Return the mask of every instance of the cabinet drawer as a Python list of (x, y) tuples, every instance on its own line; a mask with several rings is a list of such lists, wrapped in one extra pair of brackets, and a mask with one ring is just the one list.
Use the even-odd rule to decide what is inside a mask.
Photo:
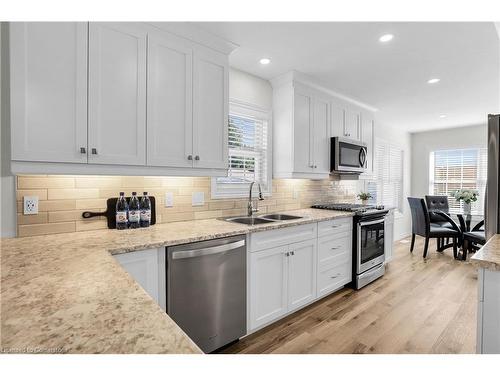
[(317, 296), (321, 297), (329, 293), (342, 287), (351, 281), (352, 270), (351, 269), (351, 264), (348, 262), (346, 263), (323, 269), (319, 269), (318, 275), (317, 286)]
[(250, 236), (250, 251), (253, 252), (270, 248), (290, 244), (315, 238), (317, 228), (316, 224), (306, 224), (304, 225), (298, 225), (286, 228), (264, 231), (265, 232), (252, 233)]
[(352, 253), (351, 240), (351, 233), (349, 232), (339, 234), (321, 237), (318, 240), (318, 259), (320, 263), (332, 261), (340, 256), (341, 258), (350, 259)]
[(340, 233), (347, 232), (351, 233), (352, 225), (352, 218), (348, 218), (336, 219), (322, 222), (318, 223), (318, 236), (321, 237), (326, 235), (330, 235)]

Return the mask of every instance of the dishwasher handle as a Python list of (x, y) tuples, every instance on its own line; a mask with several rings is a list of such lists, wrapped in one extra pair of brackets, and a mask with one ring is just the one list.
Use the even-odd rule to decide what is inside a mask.
[(202, 249), (178, 251), (172, 252), (172, 259), (178, 259), (191, 258), (215, 254), (224, 252), (236, 249), (245, 246), (245, 240), (238, 241), (222, 245), (205, 248)]

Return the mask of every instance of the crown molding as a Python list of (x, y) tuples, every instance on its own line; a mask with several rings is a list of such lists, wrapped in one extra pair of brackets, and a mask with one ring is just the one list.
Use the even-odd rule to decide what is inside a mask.
[(273, 89), (280, 87), (286, 84), (293, 85), (293, 82), (298, 82), (309, 86), (315, 89), (337, 98), (353, 104), (373, 112), (377, 112), (378, 108), (345, 95), (320, 85), (311, 77), (303, 73), (293, 70), (270, 80)]
[(228, 55), (234, 50), (240, 46), (207, 31), (191, 22), (148, 22), (148, 24), (158, 29), (169, 32), (176, 35), (190, 40), (194, 42), (208, 47)]

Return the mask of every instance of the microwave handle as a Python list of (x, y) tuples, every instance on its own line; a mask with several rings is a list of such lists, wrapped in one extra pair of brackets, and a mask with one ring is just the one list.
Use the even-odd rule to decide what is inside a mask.
[(364, 168), (366, 168), (367, 158), (367, 153), (365, 148), (363, 147), (362, 146), (360, 150), (359, 159), (360, 165)]

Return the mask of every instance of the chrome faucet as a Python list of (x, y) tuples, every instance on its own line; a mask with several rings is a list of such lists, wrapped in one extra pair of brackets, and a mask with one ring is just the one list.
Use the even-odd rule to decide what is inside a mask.
[[(257, 204), (256, 204), (255, 208), (252, 199), (252, 192), (253, 186), (255, 183), (255, 181), (254, 181), (252, 182), (251, 182), (249, 190), (249, 199), (247, 207), (247, 210), (248, 216), (252, 216), (254, 212), (256, 212), (258, 211)], [(263, 195), (262, 197), (262, 192), (260, 183), (256, 183), (258, 184), (259, 196), (259, 200), (264, 200)]]

